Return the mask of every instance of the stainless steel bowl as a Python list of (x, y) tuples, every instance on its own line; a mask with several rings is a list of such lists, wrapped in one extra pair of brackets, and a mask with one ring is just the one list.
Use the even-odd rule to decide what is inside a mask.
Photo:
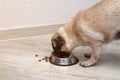
[(60, 58), (55, 56), (51, 56), (49, 60), (50, 62), (50, 63), (60, 66), (68, 66), (73, 65), (77, 63), (78, 63), (79, 60), (73, 55), (68, 56), (70, 57), (64, 58)]

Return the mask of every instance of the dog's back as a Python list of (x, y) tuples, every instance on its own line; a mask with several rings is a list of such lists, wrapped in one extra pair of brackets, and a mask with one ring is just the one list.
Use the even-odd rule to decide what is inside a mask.
[[(86, 10), (82, 13), (82, 17), (81, 20), (85, 21), (89, 26), (90, 27), (94, 28), (96, 32), (99, 32), (103, 34), (106, 38), (106, 39), (110, 39), (110, 40), (114, 38), (118, 38), (116, 39), (120, 38), (119, 34), (120, 36), (120, 0), (103, 0), (103, 1)], [(81, 12), (77, 13), (79, 14), (80, 13), (81, 15)]]

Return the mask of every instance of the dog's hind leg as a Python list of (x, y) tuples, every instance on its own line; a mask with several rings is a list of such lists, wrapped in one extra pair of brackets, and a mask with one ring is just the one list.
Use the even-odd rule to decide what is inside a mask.
[(80, 65), (84, 67), (88, 67), (93, 65), (98, 61), (101, 50), (103, 45), (101, 44), (103, 43), (97, 42), (96, 42), (91, 45), (92, 49), (92, 51), (90, 59), (87, 61), (81, 62)]

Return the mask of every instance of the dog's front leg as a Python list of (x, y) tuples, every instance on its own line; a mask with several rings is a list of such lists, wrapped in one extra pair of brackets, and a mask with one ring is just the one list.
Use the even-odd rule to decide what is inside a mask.
[(81, 62), (80, 65), (84, 67), (88, 67), (93, 65), (98, 61), (99, 57), (102, 47), (102, 43), (98, 42), (96, 42), (91, 45), (92, 49), (92, 51), (90, 59), (87, 61)]

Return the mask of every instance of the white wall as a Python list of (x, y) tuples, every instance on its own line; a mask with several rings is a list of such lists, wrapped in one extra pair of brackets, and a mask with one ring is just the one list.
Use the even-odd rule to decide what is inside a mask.
[(96, 3), (102, 0), (0, 0), (0, 29), (13, 28), (23, 27), (40, 26), (44, 25), (59, 24), (64, 23), (69, 20), (72, 16), (74, 16), (79, 9), (82, 9), (87, 8)]

